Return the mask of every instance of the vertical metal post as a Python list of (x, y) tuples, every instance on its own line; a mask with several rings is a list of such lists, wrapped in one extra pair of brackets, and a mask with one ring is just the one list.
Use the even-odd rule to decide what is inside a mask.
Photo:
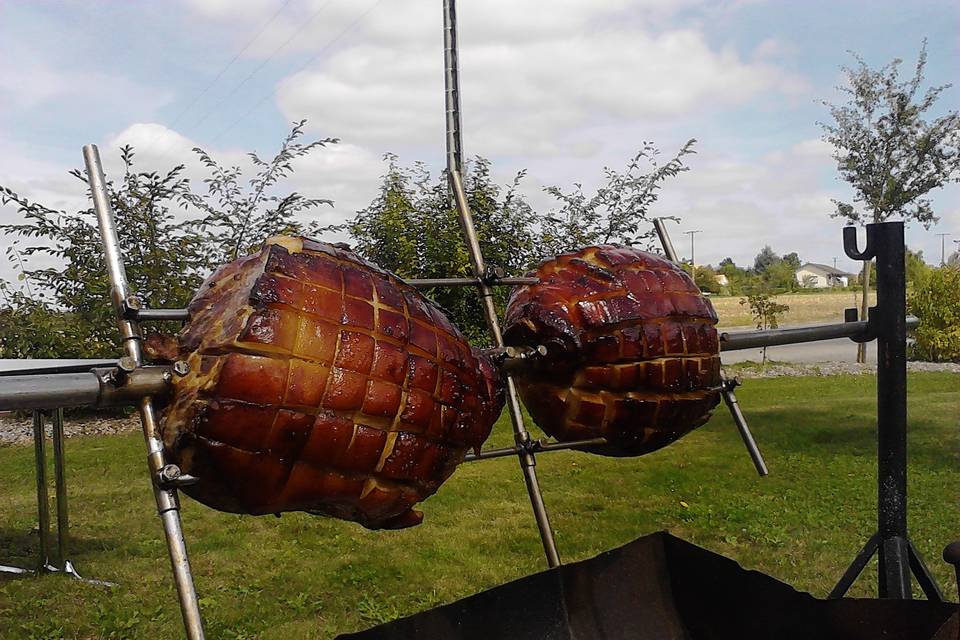
[[(444, 37), (447, 162), (448, 179), (470, 257), (474, 275), (481, 280), (478, 286), (480, 298), (490, 333), (497, 347), (503, 347), (503, 341), (491, 288), (483, 280), (486, 268), (464, 189), (462, 179), (463, 162), (460, 111), (458, 50), (455, 0), (444, 0)], [(508, 408), (518, 448), (519, 461), (549, 567), (559, 566), (561, 562), (537, 477), (535, 456), (526, 446), (531, 437), (525, 427), (515, 384), (511, 376), (507, 375), (506, 379)]]
[[(188, 640), (202, 640), (204, 633), (198, 599), (190, 567), (180, 519), (178, 498), (175, 490), (160, 488), (157, 475), (164, 466), (163, 445), (158, 432), (158, 425), (151, 397), (147, 396), (140, 400), (138, 407), (147, 449), (147, 462), (159, 514), (162, 521), (185, 629)], [(95, 145), (85, 145), (83, 151), (91, 193), (98, 221), (106, 266), (111, 284), (111, 295), (125, 352), (138, 366), (142, 364), (141, 335), (138, 323), (124, 318), (122, 313), (123, 303), (133, 293), (129, 290), (119, 245), (113, 212), (98, 150)]]
[(57, 527), (58, 537), (57, 542), (59, 566), (62, 571), (71, 572), (67, 555), (69, 528), (67, 494), (65, 473), (63, 408), (53, 409), (52, 422), (52, 434), (55, 472)]
[(48, 486), (46, 467), (44, 416), (41, 410), (34, 410), (32, 415), (35, 455), (39, 537), (39, 556), (38, 571), (44, 571), (50, 564), (50, 543), (49, 538), (50, 520)]
[(906, 342), (905, 308), (906, 304), (904, 239), (902, 221), (873, 226), (868, 231), (868, 247), (871, 243), (876, 257), (877, 305), (870, 317), (877, 329), (878, 349), (877, 381), (878, 407), (878, 530), (880, 535), (879, 572), (879, 597), (911, 598), (911, 586), (907, 524), (907, 495), (906, 472), (907, 467)]

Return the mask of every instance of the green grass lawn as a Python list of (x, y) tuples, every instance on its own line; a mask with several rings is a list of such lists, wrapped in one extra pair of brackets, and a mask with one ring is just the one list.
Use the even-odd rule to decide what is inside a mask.
[[(772, 473), (759, 480), (723, 407), (709, 424), (663, 451), (638, 459), (609, 459), (568, 452), (539, 456), (538, 471), (564, 560), (585, 558), (662, 528), (823, 597), (875, 527), (875, 480), (874, 377), (856, 377), (749, 380), (738, 394)], [(369, 532), (354, 524), (298, 514), (259, 518), (220, 514), (184, 498), (184, 527), (210, 638), (324, 639), (449, 601), (545, 568), (540, 545), (515, 458), (467, 464), (423, 508), (427, 517), (421, 526), (400, 532)], [(82, 574), (119, 583), (111, 590), (55, 576), (0, 581), (0, 636), (8, 638), (180, 638), (180, 618), (160, 528), (145, 475), (144, 448), (140, 435), (72, 439), (67, 445), (74, 561)], [(952, 576), (939, 557), (944, 544), (960, 536), (960, 436), (960, 375), (926, 373), (910, 375), (910, 520), (913, 537), (947, 593), (953, 593)], [(0, 448), (0, 563), (30, 563), (35, 542), (32, 447)], [(851, 593), (872, 595), (876, 571), (872, 566)], [(506, 420), (500, 420), (490, 447), (511, 441)]]

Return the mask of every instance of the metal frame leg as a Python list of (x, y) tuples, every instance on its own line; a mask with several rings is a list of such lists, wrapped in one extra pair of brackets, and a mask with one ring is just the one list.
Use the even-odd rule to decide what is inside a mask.
[(35, 409), (32, 414), (34, 442), (39, 536), (39, 559), (37, 571), (56, 571), (56, 567), (50, 563), (50, 541), (49, 537), (50, 519), (48, 485), (46, 463), (45, 430), (45, 422), (43, 412)]

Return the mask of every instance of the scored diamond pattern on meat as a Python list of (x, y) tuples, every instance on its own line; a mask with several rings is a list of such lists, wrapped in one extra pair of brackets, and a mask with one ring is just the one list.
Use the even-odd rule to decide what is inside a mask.
[(613, 455), (639, 455), (660, 448), (706, 422), (719, 400), (719, 347), (715, 311), (687, 274), (672, 263), (656, 255), (630, 248), (605, 245), (564, 254), (540, 264), (536, 272), (541, 282), (516, 289), (509, 300), (504, 333), (508, 345), (544, 344), (549, 350), (543, 363), (517, 376), (522, 399), (536, 422), (549, 434), (564, 441), (604, 437), (612, 444), (593, 451)]
[(226, 266), (208, 281), (190, 306), (191, 322), (179, 336), (181, 349), (192, 365), (163, 418), (164, 443), (186, 472), (199, 476), (202, 482), (186, 490), (200, 501), (223, 510), (259, 514), (302, 509), (353, 520), (372, 528), (411, 526), (423, 517), (410, 507), (434, 493), (471, 448), (480, 448), (503, 404), (499, 378), (487, 357), (474, 350), (437, 307), (396, 277), (342, 249), (310, 240), (285, 238), (266, 245), (260, 253)]

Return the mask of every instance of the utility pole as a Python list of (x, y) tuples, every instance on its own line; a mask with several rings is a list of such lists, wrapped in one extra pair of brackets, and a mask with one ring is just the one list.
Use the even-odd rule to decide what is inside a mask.
[(690, 230), (683, 233), (690, 235), (691, 253), (691, 265), (694, 272), (696, 267), (694, 248), (694, 234), (702, 232), (702, 230)]
[(833, 257), (833, 266), (834, 270), (837, 270), (837, 262), (838, 258), (837, 257)]
[(940, 266), (945, 266), (945, 237), (951, 235), (950, 233), (940, 233), (935, 235), (939, 236), (941, 239), (941, 261)]

